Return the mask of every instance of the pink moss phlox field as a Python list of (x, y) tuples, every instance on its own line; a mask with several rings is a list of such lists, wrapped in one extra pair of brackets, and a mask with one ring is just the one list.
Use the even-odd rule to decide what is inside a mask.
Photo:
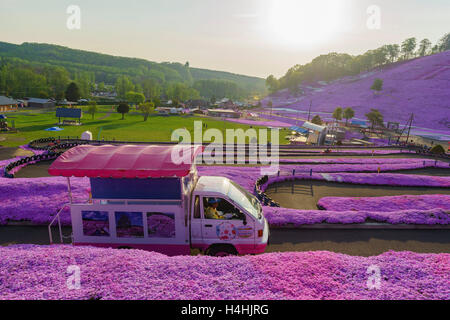
[(413, 208), (417, 210), (428, 210), (431, 208), (438, 208), (446, 210), (450, 212), (450, 195), (406, 195), (382, 197), (327, 197), (321, 198), (318, 202), (318, 206), (326, 210), (337, 211), (378, 211), (389, 212), (403, 210), (408, 210)]
[(383, 164), (392, 164), (390, 165), (406, 164), (413, 165), (419, 167), (431, 167), (446, 168), (450, 169), (450, 164), (446, 162), (427, 159), (403, 158), (338, 158), (334, 157), (326, 158), (320, 157), (322, 158), (300, 159), (280, 159), (279, 162), (282, 163), (286, 162), (312, 165), (319, 164), (358, 164), (362, 165)]
[[(366, 72), (359, 75), (346, 77), (327, 83), (320, 82), (302, 85), (304, 92), (301, 98), (294, 98), (287, 89), (261, 100), (266, 107), (269, 100), (273, 102), (273, 108), (286, 107), (293, 110), (292, 115), (298, 114), (297, 110), (308, 111), (310, 100), (314, 103), (314, 112), (323, 112), (329, 114), (321, 114), (322, 119), (331, 119), (331, 114), (336, 106), (354, 106), (356, 119), (365, 119), (365, 115), (372, 108), (378, 109), (384, 116), (385, 121), (398, 121), (402, 126), (406, 124), (411, 113), (418, 115), (414, 120), (415, 129), (423, 131), (422, 127), (432, 129), (436, 134), (440, 132), (448, 137), (449, 133), (448, 122), (450, 120), (447, 103), (450, 99), (450, 84), (449, 77), (450, 71), (447, 67), (450, 63), (450, 50), (440, 53), (404, 62), (383, 69)], [(370, 88), (377, 77), (383, 79), (383, 90), (378, 94), (374, 94)]]
[(281, 173), (285, 175), (295, 169), (296, 173), (313, 171), (314, 172), (330, 173), (347, 172), (376, 172), (379, 170), (382, 172), (396, 171), (429, 168), (441, 168), (450, 169), (445, 165), (439, 164), (435, 166), (434, 160), (433, 162), (426, 162), (425, 165), (421, 162), (409, 162), (389, 163), (357, 164), (359, 163), (351, 164), (340, 163), (320, 164), (310, 164), (288, 165), (283, 165)]
[[(69, 202), (67, 188), (67, 179), (60, 177), (48, 178), (0, 179), (0, 225), (5, 224), (9, 221), (30, 221), (34, 224), (48, 224), (54, 216), (61, 208), (64, 204)], [(71, 184), (74, 201), (84, 202), (88, 199), (89, 180), (81, 178), (71, 178)], [(70, 224), (70, 216), (67, 209), (61, 216), (62, 224)]]
[(353, 184), (374, 185), (399, 186), (422, 187), (439, 187), (443, 188), (450, 187), (450, 177), (427, 176), (399, 174), (385, 173), (381, 174), (375, 173), (314, 173), (312, 174), (302, 173), (291, 175), (270, 176), (267, 182), (261, 186), (261, 190), (264, 192), (269, 185), (280, 182), (296, 180), (315, 180), (332, 182)]
[[(119, 250), (88, 247), (19, 245), (0, 248), (0, 264), (0, 299), (150, 299), (182, 300), (221, 299), (251, 299), (255, 300), (274, 299), (425, 299), (450, 300), (450, 254), (421, 254), (409, 252), (388, 252), (372, 257), (359, 257), (323, 251), (274, 253), (252, 256), (239, 256), (219, 258), (204, 256), (188, 256), (168, 257), (158, 253), (135, 250)], [(72, 265), (80, 266), (81, 289), (70, 290), (67, 285), (68, 273), (67, 268)], [(367, 271), (369, 266), (378, 266), (381, 274), (380, 289), (369, 289), (367, 284), (369, 275)]]

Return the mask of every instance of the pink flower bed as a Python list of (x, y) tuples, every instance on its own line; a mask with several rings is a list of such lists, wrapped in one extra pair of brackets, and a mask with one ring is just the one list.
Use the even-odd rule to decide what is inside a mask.
[[(29, 221), (35, 224), (48, 224), (64, 204), (69, 202), (67, 188), (67, 179), (60, 177), (49, 178), (36, 178), (10, 179), (4, 178), (0, 179), (0, 225), (7, 224), (8, 220), (15, 221)], [(75, 201), (86, 201), (88, 198), (88, 193), (89, 183), (88, 179), (72, 178), (71, 181), (72, 193)], [(67, 209), (61, 216), (63, 224), (70, 224), (70, 216)]]
[(389, 163), (357, 164), (359, 163), (351, 164), (338, 164), (340, 163), (332, 164), (310, 164), (288, 165), (283, 165), (281, 173), (283, 175), (291, 175), (294, 168), (296, 173), (307, 172), (311, 170), (316, 173), (320, 172), (323, 173), (355, 172), (377, 172), (378, 169), (382, 172), (396, 171), (418, 169), (429, 168), (435, 168), (450, 169), (445, 165), (435, 165), (434, 160), (433, 162), (427, 161), (424, 166), (423, 162), (409, 162)]
[[(373, 257), (357, 257), (328, 252), (301, 252), (275, 253), (252, 256), (217, 258), (205, 256), (190, 256), (168, 257), (161, 254), (136, 250), (121, 250), (65, 246), (25, 246), (0, 247), (0, 269), (0, 299), (142, 299), (157, 300), (246, 299), (260, 300), (267, 299), (281, 300), (316, 299), (427, 299), (446, 300), (450, 299), (449, 285), (450, 281), (450, 254), (420, 254), (409, 252), (389, 252)], [(71, 291), (66, 285), (69, 274), (66, 269), (71, 265), (80, 266), (81, 289)], [(370, 266), (379, 267), (381, 277), (379, 289), (368, 289), (368, 282), (370, 275), (367, 271)]]
[(415, 209), (391, 211), (371, 211), (365, 210), (349, 211), (302, 210), (271, 207), (263, 207), (264, 215), (267, 219), (271, 227), (277, 227), (281, 228), (292, 227), (300, 227), (305, 225), (324, 224), (360, 224), (368, 222), (386, 223), (395, 225), (402, 224), (429, 225), (450, 225), (450, 215), (447, 210), (436, 208), (438, 209), (419, 210)]
[(335, 157), (328, 158), (320, 157), (322, 158), (298, 159), (279, 159), (280, 163), (289, 162), (294, 162), (310, 164), (359, 164), (363, 165), (378, 164), (390, 164), (395, 165), (400, 163), (403, 164), (408, 163), (406, 164), (416, 165), (419, 167), (430, 167), (435, 166), (442, 168), (450, 168), (450, 164), (446, 162), (426, 159), (404, 158), (333, 158)]
[(268, 182), (261, 187), (261, 191), (265, 191), (269, 185), (280, 182), (294, 180), (321, 180), (331, 182), (370, 185), (403, 186), (418, 187), (438, 187), (445, 188), (450, 187), (450, 177), (427, 176), (411, 175), (385, 173), (381, 174), (375, 173), (313, 173), (312, 175), (303, 173), (297, 174), (294, 176), (290, 175), (270, 176)]
[(321, 198), (318, 202), (318, 206), (326, 210), (339, 211), (377, 211), (390, 212), (402, 210), (408, 210), (412, 208), (419, 210), (428, 210), (431, 208), (439, 208), (450, 212), (450, 195), (441, 195), (407, 195), (383, 197), (329, 197)]

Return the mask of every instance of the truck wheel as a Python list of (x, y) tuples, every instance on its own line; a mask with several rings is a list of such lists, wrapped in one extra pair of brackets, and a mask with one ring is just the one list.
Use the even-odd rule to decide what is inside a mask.
[(207, 250), (206, 254), (210, 256), (222, 257), (227, 256), (233, 255), (237, 255), (237, 251), (236, 250), (233, 246), (229, 245), (213, 245)]

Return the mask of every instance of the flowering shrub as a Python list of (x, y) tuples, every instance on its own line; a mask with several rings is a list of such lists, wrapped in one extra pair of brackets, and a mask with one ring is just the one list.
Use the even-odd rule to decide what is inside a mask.
[[(409, 252), (389, 252), (373, 257), (356, 257), (330, 252), (301, 252), (275, 253), (252, 256), (218, 258), (205, 256), (190, 256), (168, 257), (158, 253), (135, 250), (118, 250), (87, 247), (21, 245), (0, 248), (0, 280), (0, 299), (194, 299), (369, 299), (450, 299), (449, 287), (450, 277), (450, 254), (420, 254)], [(72, 273), (66, 272), (71, 264), (80, 267), (80, 289), (68, 289), (67, 279)], [(377, 266), (380, 271), (380, 289), (369, 289), (368, 282), (371, 275), (367, 271), (369, 266)]]
[(420, 210), (411, 208), (406, 210), (388, 211), (385, 212), (361, 210), (349, 211), (302, 210), (272, 207), (263, 207), (264, 216), (266, 217), (271, 227), (299, 227), (304, 225), (323, 224), (362, 224), (369, 220), (375, 222), (392, 224), (396, 225), (401, 224), (436, 225), (450, 225), (450, 215), (448, 210), (438, 208), (434, 208), (426, 210)]
[(318, 206), (326, 210), (339, 211), (379, 211), (388, 212), (413, 209), (420, 210), (428, 210), (431, 208), (438, 208), (450, 211), (450, 195), (402, 195), (400, 196), (378, 197), (329, 197), (321, 198), (318, 202)]
[(303, 173), (297, 174), (296, 175), (276, 176), (271, 176), (265, 184), (261, 187), (264, 192), (270, 184), (281, 182), (295, 180), (319, 180), (331, 182), (370, 185), (402, 186), (417, 187), (450, 187), (450, 177), (428, 176), (398, 174), (382, 173), (384, 174), (371, 173), (313, 173), (312, 175)]
[[(67, 179), (60, 177), (49, 178), (34, 178), (14, 179), (0, 178), (0, 224), (6, 224), (8, 220), (15, 221), (30, 221), (35, 224), (48, 224), (64, 204), (69, 202), (67, 187)], [(88, 197), (89, 180), (81, 178), (71, 178), (72, 195), (75, 201), (86, 201)], [(67, 210), (61, 216), (63, 224), (70, 224), (70, 218), (69, 211)]]

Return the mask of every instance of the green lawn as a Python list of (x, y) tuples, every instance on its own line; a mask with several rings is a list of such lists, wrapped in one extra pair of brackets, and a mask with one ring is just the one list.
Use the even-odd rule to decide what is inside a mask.
[[(44, 111), (28, 110), (17, 112), (8, 112), (6, 115), (10, 126), (13, 119), (19, 133), (5, 134), (0, 132), (0, 145), (9, 147), (13, 147), (25, 144), (34, 139), (46, 137), (68, 137), (81, 136), (81, 133), (87, 130), (91, 131), (94, 139), (137, 141), (146, 141), (150, 142), (161, 141), (170, 141), (172, 131), (179, 128), (185, 128), (191, 132), (193, 139), (193, 133), (194, 121), (202, 121), (207, 124), (208, 129), (215, 128), (220, 130), (241, 128), (245, 130), (251, 126), (218, 120), (205, 117), (181, 116), (164, 116), (152, 115), (144, 122), (143, 117), (134, 110), (130, 110), (130, 113), (125, 115), (125, 120), (121, 120), (121, 115), (114, 111), (108, 116), (108, 112), (112, 111), (111, 106), (101, 106), (94, 120), (90, 115), (84, 114), (82, 120), (83, 125), (79, 126), (60, 126), (65, 130), (57, 132), (52, 132), (44, 131), (45, 129), (55, 126), (58, 120), (55, 116), (55, 111)], [(285, 135), (289, 134), (287, 130), (280, 130), (280, 141), (282, 144), (286, 143)], [(207, 129), (203, 128), (203, 132)]]

